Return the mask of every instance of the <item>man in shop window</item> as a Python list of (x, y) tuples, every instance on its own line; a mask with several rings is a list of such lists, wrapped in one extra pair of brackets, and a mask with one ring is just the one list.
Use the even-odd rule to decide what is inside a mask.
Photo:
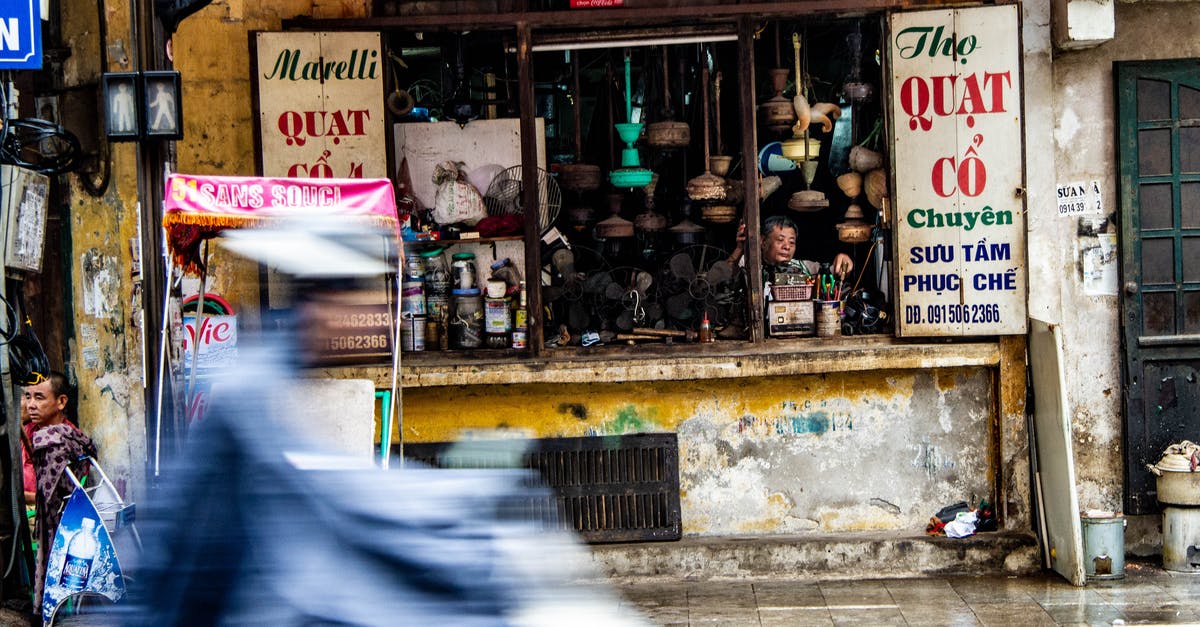
[(24, 388), (23, 409), (28, 415), (33, 428), (27, 444), (30, 450), (36, 478), (36, 497), (35, 537), (38, 543), (34, 597), (35, 613), (40, 614), (46, 562), (62, 513), (65, 502), (75, 487), (64, 471), (68, 466), (78, 475), (82, 469), (81, 456), (94, 457), (97, 451), (91, 439), (67, 418), (66, 410), (69, 402), (69, 389), (65, 376), (57, 371), (44, 376), (35, 372), (34, 380)]
[[(781, 215), (774, 215), (764, 219), (761, 231), (761, 246), (764, 277), (769, 277), (774, 273), (816, 275), (821, 266), (819, 262), (795, 259), (797, 226), (791, 219)], [(736, 245), (728, 260), (732, 264), (744, 264), (744, 249), (747, 239), (745, 223), (739, 226), (736, 238)], [(830, 265), (830, 272), (839, 277), (843, 277), (852, 271), (854, 266), (852, 259), (844, 253), (838, 253)]]

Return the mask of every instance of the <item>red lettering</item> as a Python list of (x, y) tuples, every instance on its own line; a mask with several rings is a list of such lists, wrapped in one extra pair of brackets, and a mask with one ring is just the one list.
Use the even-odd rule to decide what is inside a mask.
[(974, 157), (969, 157), (964, 159), (958, 171), (958, 185), (963, 194), (969, 197), (976, 197), (980, 195), (986, 186), (986, 167), (981, 159)]
[(225, 342), (230, 340), (232, 335), (231, 332), (231, 327), (229, 323), (225, 322), (221, 322), (212, 329), (212, 341), (219, 342)]
[(924, 115), (930, 105), (930, 95), (928, 85), (919, 77), (910, 77), (901, 85), (900, 96), (902, 110), (910, 117), (909, 124), (910, 130), (917, 130), (918, 124), (922, 130), (928, 131), (932, 126), (932, 119)]
[[(932, 187), (935, 193), (944, 198), (952, 196), (955, 192), (955, 171), (956, 167), (954, 158), (950, 157), (944, 157), (936, 160), (932, 169), (931, 182)], [(949, 182), (949, 188), (946, 187)]]
[[(989, 112), (994, 113), (1001, 113), (1005, 112), (1004, 97), (1005, 87), (1012, 85), (1010, 72), (1005, 72), (1001, 73), (984, 73), (984, 88), (991, 91), (992, 99), (992, 104)], [(999, 84), (1002, 79), (1003, 85)]]
[(933, 100), (934, 112), (939, 116), (947, 116), (952, 114), (954, 110), (954, 92), (953, 88), (958, 76), (950, 75), (948, 76), (935, 76), (930, 79), (933, 89)]

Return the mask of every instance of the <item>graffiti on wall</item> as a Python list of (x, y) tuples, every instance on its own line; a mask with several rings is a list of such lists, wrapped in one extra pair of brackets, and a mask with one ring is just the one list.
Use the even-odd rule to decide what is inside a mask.
[(770, 437), (804, 435), (821, 435), (829, 432), (844, 431), (854, 431), (854, 418), (846, 408), (835, 402), (825, 399), (799, 401), (789, 400), (781, 402), (778, 415), (768, 416), (743, 415), (735, 423), (737, 433), (761, 437)]

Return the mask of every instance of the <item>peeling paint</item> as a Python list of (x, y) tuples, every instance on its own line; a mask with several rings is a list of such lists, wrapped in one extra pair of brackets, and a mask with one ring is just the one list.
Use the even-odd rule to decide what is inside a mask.
[(118, 308), (121, 300), (118, 296), (120, 276), (117, 259), (102, 253), (99, 249), (91, 248), (80, 257), (81, 282), (83, 310), (86, 314), (99, 318), (112, 318), (118, 316)]
[(682, 382), (568, 385), (538, 384), (464, 387), (448, 398), (443, 387), (405, 390), (404, 408), (405, 436), (412, 441), (452, 440), (465, 429), (524, 428), (537, 437), (604, 435), (641, 431), (676, 431), (680, 444), (680, 488), (685, 533), (706, 535), (876, 529), (923, 529), (930, 515), (948, 502), (973, 499), (989, 493), (990, 419), (994, 404), (994, 373), (981, 367), (929, 371), (884, 371), (865, 376), (857, 373)]

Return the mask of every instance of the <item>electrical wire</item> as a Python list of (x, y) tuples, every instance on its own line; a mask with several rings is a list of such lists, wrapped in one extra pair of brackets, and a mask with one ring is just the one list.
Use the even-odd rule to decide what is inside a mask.
[(0, 143), (0, 163), (25, 168), (46, 175), (57, 175), (72, 171), (78, 167), (81, 150), (78, 138), (67, 129), (51, 122), (34, 118), (16, 118), (7, 120), (5, 137)]
[(39, 340), (34, 331), (30, 320), (26, 318), (20, 332), (7, 343), (9, 354), (9, 366), (13, 381), (21, 385), (35, 385), (46, 378), (50, 372), (48, 359)]

